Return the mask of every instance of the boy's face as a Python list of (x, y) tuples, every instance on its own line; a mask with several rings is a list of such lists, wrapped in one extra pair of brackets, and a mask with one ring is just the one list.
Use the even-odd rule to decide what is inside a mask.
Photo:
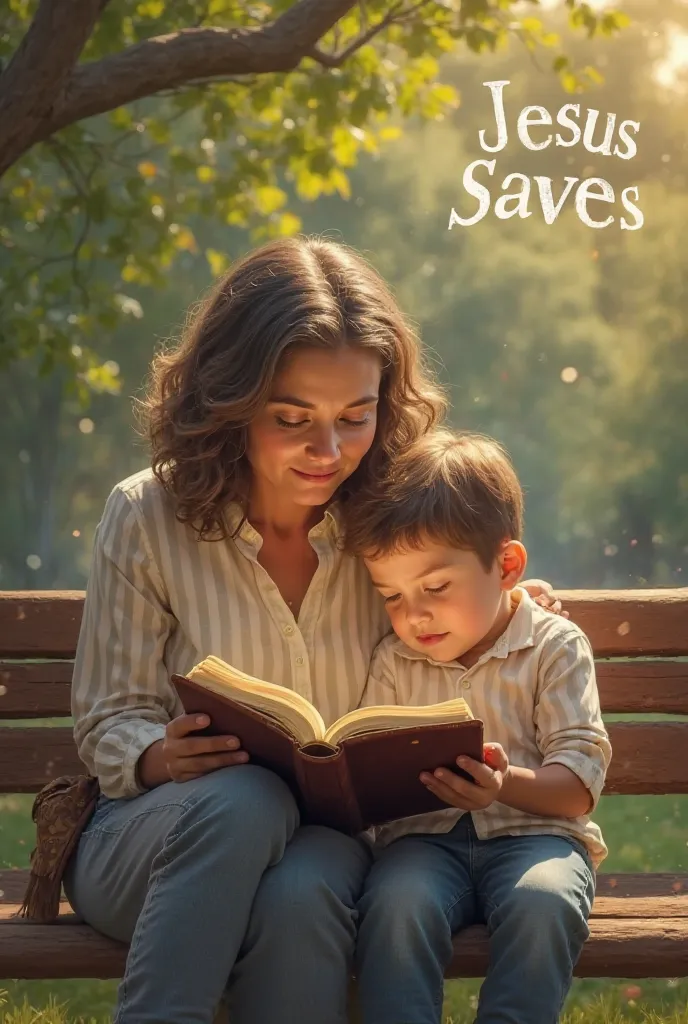
[(384, 598), (394, 631), (407, 646), (439, 661), (452, 661), (476, 646), (492, 631), (504, 610), (504, 595), (516, 585), (525, 567), (525, 550), (519, 542), (505, 541), (490, 571), (486, 571), (475, 552), (457, 549), (428, 539), (419, 550), (404, 550), (365, 561), (373, 582)]

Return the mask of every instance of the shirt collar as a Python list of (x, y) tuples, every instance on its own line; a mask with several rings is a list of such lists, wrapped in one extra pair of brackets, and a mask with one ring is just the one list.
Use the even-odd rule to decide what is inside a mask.
[[(492, 658), (506, 659), (512, 652), (534, 646), (534, 617), (538, 610), (538, 606), (520, 585), (513, 590), (520, 602), (506, 629), (489, 649), (483, 653), (473, 667), (481, 664)], [(410, 660), (424, 660), (431, 664), (443, 667), (452, 667), (465, 668), (459, 658), (449, 662), (440, 662), (420, 652), (413, 650), (398, 638), (391, 644), (395, 653)]]
[[(230, 535), (242, 540), (249, 548), (257, 553), (262, 547), (263, 539), (260, 534), (245, 517), (241, 505), (237, 502), (233, 502), (226, 508), (225, 519)], [(335, 542), (339, 539), (342, 529), (342, 517), (341, 510), (337, 502), (332, 502), (326, 510), (322, 519), (311, 528), (308, 535), (310, 540), (323, 538), (329, 541)]]

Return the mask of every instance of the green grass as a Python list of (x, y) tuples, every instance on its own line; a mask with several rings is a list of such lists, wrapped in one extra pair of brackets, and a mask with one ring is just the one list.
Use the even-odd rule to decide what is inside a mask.
[[(688, 871), (688, 797), (604, 797), (596, 815), (611, 851), (605, 871)], [(688, 1024), (688, 979), (655, 980), (576, 980), (566, 1005), (564, 1024)], [(0, 989), (5, 989), (4, 1006), (0, 1000), (0, 1024), (101, 1024), (109, 1020), (114, 1006), (117, 981), (0, 981)], [(27, 796), (0, 797), (0, 867), (27, 866), (34, 835), (29, 813), (33, 797)], [(472, 1024), (480, 983), (472, 980), (448, 982), (446, 990), (445, 1012), (448, 1024)]]
[[(631, 1006), (622, 1010), (617, 1008), (613, 1000), (603, 999), (596, 999), (583, 1008), (573, 1009), (562, 1018), (562, 1024), (688, 1024), (688, 1005), (666, 1016)], [(41, 1010), (34, 1009), (26, 1000), (20, 1005), (6, 1009), (1, 1019), (2, 1024), (107, 1024), (109, 1017), (96, 1017), (92, 1016), (75, 1018), (67, 1008), (52, 997)], [(446, 1024), (458, 1024), (463, 1018), (448, 1016)], [(0, 991), (0, 1013), (3, 1009), (3, 993)]]

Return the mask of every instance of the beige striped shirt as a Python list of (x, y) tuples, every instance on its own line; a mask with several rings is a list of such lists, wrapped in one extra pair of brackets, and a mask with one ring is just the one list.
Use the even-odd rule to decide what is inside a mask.
[[(513, 595), (521, 600), (504, 634), (468, 669), (456, 661), (443, 664), (409, 648), (393, 635), (383, 639), (372, 660), (370, 677), (362, 703), (366, 705), (384, 704), (425, 705), (464, 696), (475, 717), (484, 721), (485, 741), (501, 743), (513, 765), (533, 769), (556, 763), (565, 765), (579, 777), (597, 805), (612, 752), (601, 715), (592, 650), (585, 634), (575, 625), (540, 608), (521, 587)], [(576, 818), (538, 817), (496, 802), (484, 810), (471, 812), (478, 838), (539, 833), (570, 835), (584, 843), (596, 867), (608, 853), (599, 827), (586, 816)], [(368, 831), (375, 844), (384, 845), (408, 832), (448, 832), (465, 812), (452, 808), (393, 822)]]
[[(72, 686), (72, 707), (78, 751), (89, 771), (98, 776), (103, 792), (110, 797), (131, 797), (143, 791), (135, 772), (138, 759), (148, 746), (164, 736), (167, 721), (184, 711), (169, 680), (171, 673), (185, 673), (211, 652), (251, 675), (291, 688), (315, 704), (328, 725), (360, 704), (374, 649), (390, 628), (383, 601), (374, 589), (362, 562), (342, 553), (337, 544), (338, 526), (336, 507), (308, 533), (319, 564), (296, 619), (257, 557), (263, 538), (245, 521), (237, 537), (223, 541), (198, 541), (191, 530), (177, 521), (169, 498), (148, 469), (118, 484), (110, 495), (97, 530)], [(234, 506), (227, 511), (231, 527), (238, 525), (239, 511)]]

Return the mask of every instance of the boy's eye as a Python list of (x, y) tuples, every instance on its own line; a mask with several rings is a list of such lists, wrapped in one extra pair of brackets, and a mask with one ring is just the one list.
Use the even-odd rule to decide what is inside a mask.
[(448, 582), (440, 586), (434, 588), (426, 587), (426, 592), (433, 594), (438, 594), (444, 591), (448, 588), (449, 584)]

